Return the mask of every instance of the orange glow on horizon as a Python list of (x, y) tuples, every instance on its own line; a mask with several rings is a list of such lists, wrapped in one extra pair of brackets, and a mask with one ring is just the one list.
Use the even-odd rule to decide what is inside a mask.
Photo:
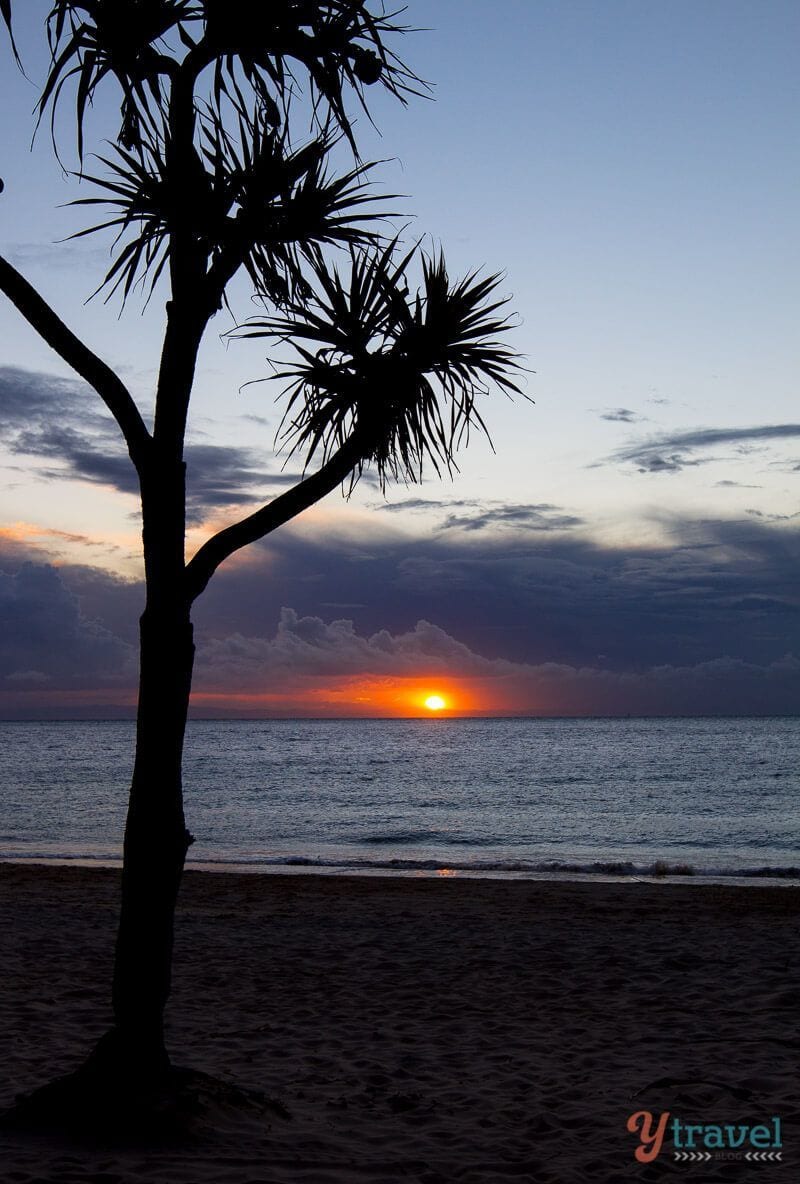
[(231, 692), (203, 688), (192, 693), (194, 709), (224, 710), (226, 714), (237, 709), (247, 714), (317, 716), (428, 718), (441, 715), (452, 716), (480, 714), (494, 707), (481, 687), (469, 685), (467, 680), (454, 681), (437, 679), (436, 683), (392, 677), (355, 679), (309, 679), (307, 684), (278, 687), (267, 691)]
[[(531, 697), (515, 696), (513, 686), (504, 686), (502, 680), (469, 677), (431, 681), (393, 677), (335, 678), (319, 676), (273, 682), (269, 690), (233, 690), (224, 685), (201, 685), (191, 695), (192, 718), (270, 719), (303, 718), (427, 719), (439, 721), (462, 717), (487, 717), (512, 714), (546, 714), (539, 702), (532, 711)], [(129, 681), (93, 688), (56, 688), (35, 680), (21, 681), (12, 689), (0, 688), (0, 707), (33, 713), (37, 707), (67, 715), (71, 712), (109, 718), (117, 712), (133, 717), (137, 700), (133, 670)], [(425, 701), (435, 696), (444, 700), (446, 708), (432, 711)]]

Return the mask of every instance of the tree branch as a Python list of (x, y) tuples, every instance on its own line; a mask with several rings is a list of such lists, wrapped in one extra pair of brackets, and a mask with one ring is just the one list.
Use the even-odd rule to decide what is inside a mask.
[(151, 438), (132, 396), (114, 371), (88, 348), (63, 322), (27, 280), (4, 258), (0, 257), (0, 289), (11, 301), (35, 331), (77, 374), (93, 387), (116, 420), (125, 439), (132, 460), (138, 471), (145, 459)]
[(190, 604), (200, 595), (221, 563), (241, 548), (264, 537), (314, 504), (344, 481), (371, 451), (364, 432), (355, 431), (319, 470), (241, 521), (220, 531), (200, 547), (186, 567), (186, 592)]

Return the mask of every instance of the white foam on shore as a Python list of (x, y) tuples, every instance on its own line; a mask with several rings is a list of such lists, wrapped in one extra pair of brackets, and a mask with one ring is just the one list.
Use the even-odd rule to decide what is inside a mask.
[[(304, 875), (403, 878), (434, 878), (455, 877), (466, 879), (553, 882), (661, 883), (796, 886), (800, 883), (800, 869), (793, 867), (716, 868), (688, 869), (684, 865), (670, 866), (667, 862), (641, 866), (613, 863), (572, 864), (550, 861), (543, 864), (453, 864), (432, 860), (353, 861), (348, 863), (303, 857), (263, 858), (254, 857), (248, 860), (186, 860), (186, 870), (206, 872), (258, 875)], [(24, 855), (0, 857), (0, 862), (30, 865), (122, 868), (122, 858), (104, 855), (31, 853)]]

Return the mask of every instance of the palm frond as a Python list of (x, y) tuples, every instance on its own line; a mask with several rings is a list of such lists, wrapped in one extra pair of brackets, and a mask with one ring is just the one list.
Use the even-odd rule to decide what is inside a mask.
[(349, 274), (318, 261), (315, 298), (289, 302), (282, 316), (249, 321), (240, 336), (274, 338), (293, 346), (296, 357), (275, 376), (289, 382), (283, 391), (288, 399), (279, 437), (291, 453), (300, 451), (307, 466), (316, 456), (324, 461), (356, 432), (366, 441), (362, 467), (374, 463), (382, 486), (390, 478), (418, 482), (427, 461), (437, 474), (456, 471), (455, 453), (468, 441), (472, 427), (489, 435), (476, 401), (496, 388), (508, 395), (522, 393), (517, 378), (522, 367), (517, 354), (497, 337), (512, 326), (502, 311), (507, 300), (495, 298), (500, 276), (472, 273), (451, 285), (442, 255), (422, 258), (422, 287), (412, 296), (406, 277), (417, 248), (397, 259), (397, 241), (382, 249), (351, 250)]
[(84, 173), (83, 179), (92, 183), (104, 192), (104, 196), (78, 199), (71, 204), (78, 206), (108, 206), (113, 216), (77, 232), (71, 237), (77, 238), (105, 230), (117, 230), (115, 245), (121, 248), (95, 295), (104, 288), (108, 289), (107, 299), (120, 289), (125, 301), (138, 281), (147, 285), (151, 294), (168, 258), (170, 217), (182, 212), (173, 208), (166, 175), (165, 152), (152, 142), (143, 142), (137, 151), (113, 145), (113, 156), (97, 158), (105, 166), (106, 175), (100, 176)]
[(317, 126), (326, 127), (330, 116), (355, 150), (356, 146), (345, 100), (351, 90), (364, 111), (369, 114), (365, 89), (378, 83), (404, 103), (407, 95), (424, 93), (427, 87), (388, 47), (388, 39), (408, 29), (394, 21), (400, 12), (371, 13), (366, 0), (274, 0), (269, 4), (256, 4), (249, 0), (205, 0), (206, 24), (205, 43), (215, 59), (214, 91), (217, 101), (237, 88), (239, 77), (246, 82), (260, 102), (277, 114), (288, 96), (301, 86), (298, 68), (308, 77)]
[(22, 69), (22, 64), (15, 41), (12, 26), (12, 13), (11, 0), (0, 0), (0, 17), (6, 25), (11, 44), (13, 54), (18, 66)]
[(182, 29), (182, 23), (202, 16), (201, 7), (193, 0), (56, 0), (47, 18), (47, 30), (51, 56), (51, 65), (38, 104), (40, 121), (49, 104), (51, 108), (51, 132), (54, 136), (56, 110), (65, 85), (72, 79), (76, 84), (76, 119), (78, 154), (83, 159), (85, 115), (101, 82), (108, 77), (114, 77), (122, 92), (120, 142), (128, 148), (136, 145), (142, 121), (155, 131), (158, 125), (157, 113), (163, 114), (166, 106), (166, 93), (162, 80), (174, 71), (177, 61), (159, 50), (159, 43), (173, 29)]
[[(407, 30), (394, 20), (399, 13), (371, 12), (367, 0), (270, 0), (269, 4), (252, 0), (55, 0), (46, 21), (52, 62), (38, 104), (40, 121), (49, 105), (53, 135), (57, 108), (68, 83), (74, 84), (78, 155), (83, 158), (85, 116), (102, 81), (113, 77), (122, 92), (119, 142), (134, 148), (143, 123), (154, 134), (163, 134), (168, 120), (170, 85), (182, 68), (182, 51), (191, 55), (198, 75), (208, 64), (214, 68), (209, 98), (220, 115), (224, 100), (239, 102), (244, 88), (273, 125), (286, 122), (290, 98), (307, 80), (314, 124), (324, 129), (331, 120), (356, 150), (346, 99), (350, 92), (369, 115), (364, 89), (378, 83), (404, 103), (410, 93), (425, 93), (426, 85), (388, 48), (388, 39)], [(0, 0), (0, 15), (11, 31), (11, 0)]]

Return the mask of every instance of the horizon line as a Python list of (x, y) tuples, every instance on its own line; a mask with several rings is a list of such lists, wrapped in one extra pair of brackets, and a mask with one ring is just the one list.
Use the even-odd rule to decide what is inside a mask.
[[(244, 723), (273, 722), (404, 722), (421, 720), (440, 721), (456, 721), (465, 720), (496, 721), (529, 719), (543, 721), (568, 720), (723, 719), (800, 719), (800, 712), (700, 712), (682, 713), (666, 712), (644, 713), (535, 713), (529, 712), (507, 713), (440, 713), (398, 715), (240, 715), (190, 715), (186, 723), (205, 722), (239, 722)], [(39, 716), (0, 716), (0, 723), (136, 723), (136, 714), (127, 715)]]

